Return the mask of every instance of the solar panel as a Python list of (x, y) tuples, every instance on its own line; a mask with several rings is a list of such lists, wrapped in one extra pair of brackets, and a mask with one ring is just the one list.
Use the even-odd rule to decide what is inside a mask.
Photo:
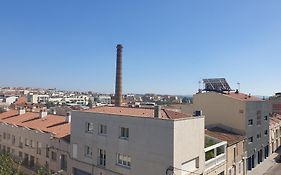
[(203, 90), (208, 91), (213, 91), (220, 92), (227, 91), (231, 91), (231, 89), (225, 78), (214, 78), (212, 79), (203, 79), (203, 83), (205, 84), (205, 89)]

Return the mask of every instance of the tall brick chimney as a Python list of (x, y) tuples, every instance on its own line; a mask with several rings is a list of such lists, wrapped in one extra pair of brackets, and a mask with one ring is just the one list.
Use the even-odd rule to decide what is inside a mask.
[(118, 44), (116, 48), (117, 48), (117, 53), (116, 70), (116, 76), (115, 93), (115, 106), (121, 106), (122, 102), (122, 50), (123, 46), (120, 44)]

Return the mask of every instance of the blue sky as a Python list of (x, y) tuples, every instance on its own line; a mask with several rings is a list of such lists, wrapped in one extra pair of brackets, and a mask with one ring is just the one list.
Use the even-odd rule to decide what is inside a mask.
[(203, 78), (225, 77), (233, 89), (237, 88), (236, 82), (241, 82), (241, 90), (247, 93), (263, 95), (271, 95), (277, 91), (281, 91), (280, 71), (281, 59), (281, 1), (238, 0), (234, 1), (222, 0), (207, 1), (191, 0), (178, 0), (174, 1), (158, 0), (141, 0), (137, 1), (127, 0), (109, 0), (105, 1), (91, 0), (76, 1), (64, 0), (30, 0), (26, 1), (4, 0), (0, 2), (0, 57), (1, 63), (0, 86), (27, 86), (65, 89), (74, 90), (91, 90), (108, 93), (114, 93), (116, 48), (116, 44), (120, 43), (124, 45), (123, 56), (123, 84), (124, 92), (142, 93), (179, 94), (191, 94), (196, 92), (198, 88), (198, 81)]

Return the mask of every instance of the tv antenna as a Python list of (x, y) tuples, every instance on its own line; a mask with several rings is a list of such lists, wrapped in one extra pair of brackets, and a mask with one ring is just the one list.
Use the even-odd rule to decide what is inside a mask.
[(237, 82), (238, 90), (240, 93), (240, 82)]

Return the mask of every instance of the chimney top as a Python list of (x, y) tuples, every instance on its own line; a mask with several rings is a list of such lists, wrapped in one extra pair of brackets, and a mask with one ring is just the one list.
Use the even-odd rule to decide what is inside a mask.
[(122, 44), (117, 44), (116, 48), (119, 49), (119, 48), (123, 48)]
[(154, 118), (161, 118), (161, 106), (160, 105), (156, 105), (154, 108)]
[(67, 112), (65, 119), (66, 122), (71, 123), (71, 112)]
[(46, 117), (48, 114), (46, 108), (42, 108), (44, 109), (40, 110), (39, 117), (42, 118)]
[(18, 109), (18, 115), (20, 115), (25, 114), (26, 110), (25, 112), (25, 108), (21, 107)]

